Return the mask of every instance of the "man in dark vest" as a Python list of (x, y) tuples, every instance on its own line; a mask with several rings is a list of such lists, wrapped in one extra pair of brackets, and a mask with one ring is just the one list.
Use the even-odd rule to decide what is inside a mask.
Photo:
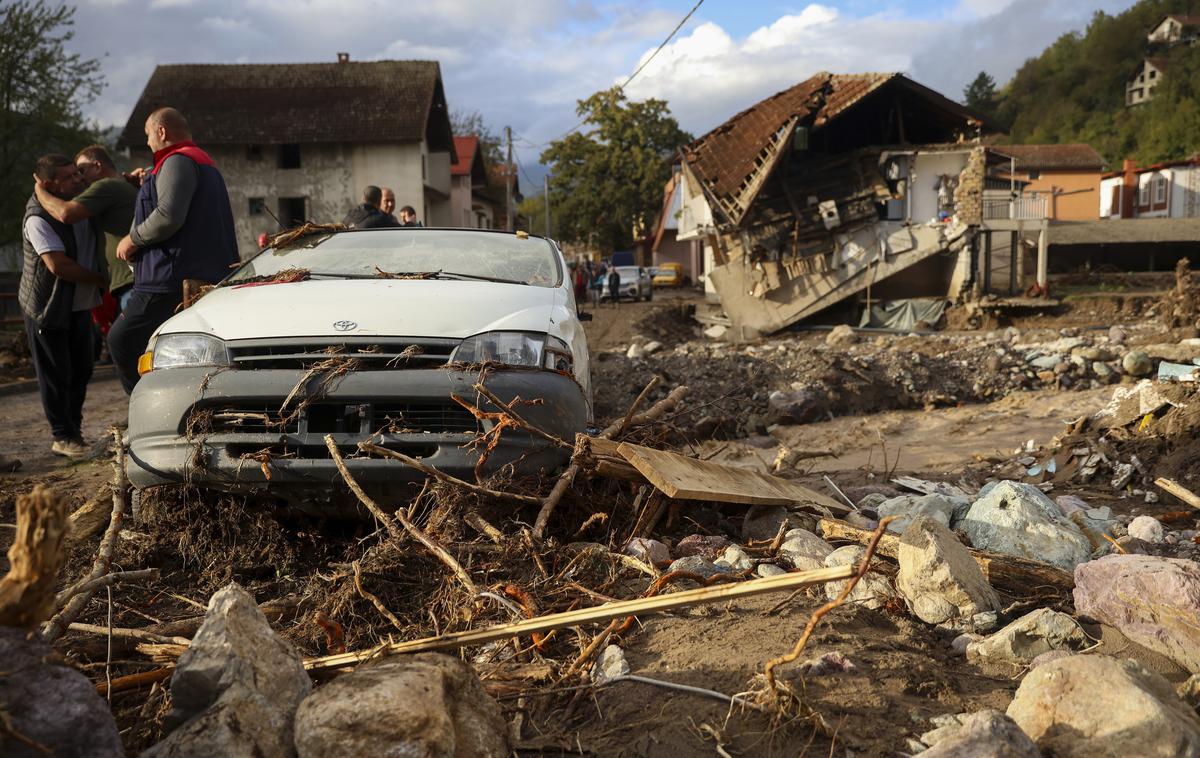
[[(401, 225), (392, 214), (381, 207), (383, 200), (383, 192), (378, 186), (370, 185), (364, 189), (361, 203), (351, 208), (343, 220), (343, 224), (348, 227), (357, 229), (391, 227)], [(391, 202), (394, 208), (394, 196)]]
[(109, 331), (108, 346), (124, 389), (130, 394), (139, 378), (137, 363), (154, 331), (175, 312), (182, 301), (184, 280), (212, 283), (220, 282), (239, 259), (231, 207), (225, 182), (208, 154), (192, 143), (190, 129), (182, 114), (173, 108), (161, 108), (150, 114), (145, 125), (147, 143), (154, 155), (154, 167), (142, 184), (136, 203), (133, 229), (119, 242), (116, 257), (134, 264), (134, 287), (126, 308)]
[[(92, 221), (85, 219), (72, 224), (61, 223), (39, 203), (35, 194), (27, 202), (22, 227), (23, 263), (18, 295), (44, 410), (53, 435), (52, 453), (73, 458), (84, 458), (91, 451), (82, 438), (82, 412), (94, 360), (91, 310), (99, 304), (108, 280), (102, 240)], [(38, 159), (34, 176), (46, 191), (63, 200), (77, 196), (84, 184), (75, 164), (65, 155), (50, 154)]]

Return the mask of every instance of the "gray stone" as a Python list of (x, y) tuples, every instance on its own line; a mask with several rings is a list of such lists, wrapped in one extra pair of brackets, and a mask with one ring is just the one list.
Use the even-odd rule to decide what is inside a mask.
[(797, 568), (796, 558), (807, 557), (822, 560), (835, 550), (828, 542), (809, 531), (804, 529), (794, 529), (787, 532), (778, 552), (778, 558)]
[(982, 573), (977, 562), (942, 521), (931, 515), (921, 515), (916, 517), (901, 538), (898, 556), (899, 570), (895, 585), (919, 619), (927, 623), (941, 625), (969, 622), (976, 614), (1000, 609), (1000, 601)]
[[(31, 637), (22, 629), (0, 627), (0, 707), (9, 721), (12, 732), (21, 734), (49, 749), (49, 755), (71, 758), (118, 758), (126, 755), (108, 704), (96, 693), (94, 684), (78, 671), (58, 661), (53, 648), (35, 635)], [(0, 752), (13, 758), (43, 758), (46, 754), (14, 739), (4, 730), (0, 728)]]
[(859, 509), (870, 509), (878, 512), (878, 507), (890, 499), (881, 493), (869, 493), (856, 503)]
[(1012, 719), (999, 711), (986, 710), (962, 716), (960, 723), (944, 726), (922, 735), (921, 741), (931, 747), (920, 755), (932, 758), (1040, 758), (1041, 754), (1033, 742)]
[(216, 592), (210, 599), (205, 619), (186, 651), (180, 657), (171, 680), (172, 708), (163, 722), (171, 734), (144, 754), (148, 758), (162, 758), (209, 753), (234, 756), (285, 756), (293, 753), (292, 730), (294, 711), (313, 686), (299, 655), (287, 642), (277, 637), (251, 596), (234, 583)]
[(700, 556), (709, 560), (714, 560), (730, 543), (728, 539), (719, 535), (707, 535), (691, 534), (682, 539), (675, 545), (674, 553), (677, 557)]
[(1162, 543), (1164, 536), (1164, 528), (1158, 520), (1150, 516), (1140, 515), (1135, 518), (1128, 524), (1127, 531), (1129, 535), (1150, 544)]
[(951, 644), (951, 650), (958, 655), (966, 656), (971, 645), (984, 639), (983, 635), (972, 633), (963, 633), (954, 638)]
[(1085, 501), (1078, 497), (1073, 495), (1060, 495), (1054, 499), (1054, 501), (1064, 516), (1069, 517), (1075, 512), (1080, 511), (1086, 511), (1091, 508)]
[(636, 360), (644, 357), (644, 349), (636, 343), (629, 346), (626, 352), (626, 358), (632, 360)]
[(1073, 511), (1068, 517), (1082, 532), (1089, 541), (1093, 551), (1101, 550), (1105, 552), (1111, 547), (1111, 543), (1104, 536), (1111, 536), (1114, 528), (1119, 525), (1119, 521), (1111, 517), (1111, 510), (1107, 508), (1096, 508), (1092, 509)]
[[(867, 573), (857, 584), (847, 597), (846, 602), (859, 604), (871, 609), (880, 609), (890, 601), (899, 598), (887, 579), (879, 574)], [(829, 567), (848, 565), (858, 565), (865, 554), (865, 548), (856, 544), (836, 549), (824, 558), (824, 566)], [(850, 580), (843, 580), (824, 583), (827, 598), (831, 600), (839, 596)]]
[(787, 523), (787, 529), (801, 528), (810, 529), (815, 525), (813, 518), (791, 512), (783, 505), (778, 506), (759, 506), (751, 507), (744, 518), (742, 525), (741, 536), (743, 542), (772, 540), (776, 536), (781, 525)]
[(847, 346), (857, 343), (858, 337), (852, 327), (843, 324), (835, 326), (826, 337), (826, 344), (832, 346)]
[(727, 566), (718, 565), (700, 556), (689, 556), (675, 560), (668, 568), (667, 572), (683, 571), (697, 574), (706, 579), (719, 574), (733, 574), (733, 570)]
[(1127, 337), (1126, 331), (1121, 327), (1117, 325), (1114, 325), (1110, 327), (1108, 334), (1109, 341), (1115, 344), (1123, 344)]
[(986, 633), (994, 631), (999, 626), (999, 616), (997, 611), (985, 611), (975, 614), (971, 619), (971, 625), (975, 630)]
[(590, 673), (592, 681), (597, 684), (603, 684), (630, 674), (631, 669), (620, 646), (610, 644), (598, 655)]
[(670, 552), (666, 545), (656, 540), (638, 537), (631, 539), (625, 549), (624, 553), (643, 562), (655, 565), (671, 561)]
[(1090, 558), (1092, 548), (1088, 539), (1074, 523), (1063, 517), (1057, 505), (1033, 485), (1004, 481), (989, 488), (974, 503), (958, 527), (966, 533), (975, 547), (1050, 563), (1068, 570)]
[(1096, 655), (1075, 655), (1038, 666), (1026, 675), (1007, 710), (1008, 714), (1044, 753), (1061, 758), (1124, 758), (1128, 756), (1172, 758), (1200, 756), (1200, 718), (1182, 701), (1163, 678), (1133, 660), (1122, 660)]
[(997, 632), (968, 647), (968, 657), (975, 660), (1024, 664), (1029, 662), (1041, 654), (1051, 650), (1063, 649), (1080, 650), (1089, 644), (1087, 637), (1077, 622), (1069, 615), (1046, 608), (1040, 608), (1009, 624)]
[(801, 424), (825, 418), (825, 403), (821, 394), (807, 389), (793, 391), (772, 391), (768, 397), (768, 421), (773, 424)]
[(1145, 352), (1134, 350), (1126, 353), (1122, 359), (1122, 367), (1127, 375), (1138, 377), (1149, 375), (1153, 370), (1153, 364), (1150, 358)]
[(485, 691), (469, 665), (453, 657), (438, 653), (422, 653), (386, 659), (341, 675), (317, 690), (301, 704), (296, 716), (295, 742), (299, 758), (323, 758), (327, 756), (393, 756), (409, 758), (470, 758), (475, 756), (501, 758), (508, 755), (507, 725), (496, 702)]
[(730, 545), (721, 554), (715, 562), (717, 566), (727, 566), (737, 571), (744, 571), (753, 568), (755, 564), (748, 554), (738, 546), (734, 545)]
[(728, 330), (729, 329), (725, 326), (717, 324), (709, 327), (704, 330), (703, 331), (704, 336), (713, 340), (720, 340), (724, 338)]
[(888, 524), (888, 531), (902, 535), (917, 516), (929, 515), (947, 527), (951, 525), (958, 504), (951, 499), (939, 494), (929, 494), (927, 495), (905, 495), (887, 500), (878, 506), (877, 511), (880, 519), (889, 516), (896, 516), (895, 520)]
[(642, 346), (643, 355), (651, 355), (661, 350), (663, 346), (661, 342), (652, 340)]
[(1050, 650), (1035, 657), (1029, 664), (1031, 669), (1060, 659), (1069, 657), (1077, 654), (1072, 650)]
[(1057, 364), (1061, 363), (1063, 359), (1061, 355), (1056, 354), (1052, 354), (1035, 358), (1029, 362), (1033, 368), (1045, 370), (1053, 370)]
[(1096, 361), (1091, 364), (1092, 371), (1100, 378), (1103, 379), (1107, 378), (1113, 374), (1113, 370), (1106, 362)]
[(1114, 554), (1078, 566), (1075, 570), (1074, 602), (1077, 613), (1117, 628), (1132, 641), (1163, 654), (1193, 673), (1200, 673), (1200, 564), (1191, 560), (1131, 554)]
[(773, 564), (768, 564), (764, 563), (756, 566), (755, 571), (756, 576), (763, 578), (788, 573), (785, 569)]
[(1116, 543), (1126, 554), (1147, 554), (1149, 551), (1149, 544), (1141, 540), (1126, 534), (1116, 539)]

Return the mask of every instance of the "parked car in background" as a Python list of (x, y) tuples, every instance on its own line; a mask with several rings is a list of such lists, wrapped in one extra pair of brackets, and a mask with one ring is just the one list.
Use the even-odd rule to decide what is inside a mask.
[(652, 279), (653, 286), (657, 288), (668, 287), (675, 287), (684, 286), (686, 278), (684, 272), (682, 264), (676, 263), (665, 263), (658, 266), (658, 271)]
[[(616, 270), (620, 278), (617, 296), (624, 299), (643, 300), (650, 301), (652, 297), (652, 280), (647, 270), (643, 267), (631, 266), (617, 266)], [(605, 277), (602, 293), (602, 299), (611, 300), (614, 296)]]
[[(150, 340), (129, 410), (129, 479), (136, 488), (186, 482), (229, 491), (271, 492), (299, 505), (321, 503), (345, 489), (324, 441), (329, 434), (345, 457), (358, 454), (358, 443), (367, 440), (473, 482), (479, 450), (469, 444), (496, 422), (479, 420), (454, 399), (455, 394), (484, 410), (497, 410), (473, 388), (480, 381), (505, 403), (516, 397), (540, 402), (520, 406), (527, 422), (569, 441), (591, 421), (589, 355), (563, 256), (553, 241), (520, 233), (412, 228), (383, 228), (322, 233), (258, 253), (192, 306), (165, 322)], [(564, 463), (570, 453), (519, 430), (506, 430), (481, 471), (485, 475), (510, 464), (522, 471), (550, 470)], [(367, 457), (346, 457), (348, 468), (364, 487), (411, 495), (403, 481), (425, 478), (417, 469)]]

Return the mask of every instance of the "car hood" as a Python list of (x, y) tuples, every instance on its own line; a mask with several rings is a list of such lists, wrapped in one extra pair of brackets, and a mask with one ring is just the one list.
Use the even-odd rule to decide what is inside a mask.
[(556, 290), (547, 287), (453, 280), (368, 280), (324, 280), (220, 287), (209, 292), (193, 306), (170, 319), (160, 328), (160, 333), (201, 332), (227, 340), (285, 337), (342, 336), (408, 336), (460, 338), (491, 330), (549, 331)]

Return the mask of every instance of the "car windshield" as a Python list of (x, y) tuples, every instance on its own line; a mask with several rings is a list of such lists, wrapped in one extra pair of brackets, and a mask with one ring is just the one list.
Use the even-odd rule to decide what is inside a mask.
[(549, 242), (538, 237), (520, 237), (506, 233), (459, 231), (416, 228), (344, 232), (304, 237), (284, 247), (265, 249), (243, 265), (227, 279), (226, 284), (287, 277), (303, 278), (430, 278), (491, 280), (554, 288), (562, 282), (557, 253)]
[(617, 272), (622, 279), (637, 279), (639, 276), (639, 269), (636, 267), (617, 267)]

